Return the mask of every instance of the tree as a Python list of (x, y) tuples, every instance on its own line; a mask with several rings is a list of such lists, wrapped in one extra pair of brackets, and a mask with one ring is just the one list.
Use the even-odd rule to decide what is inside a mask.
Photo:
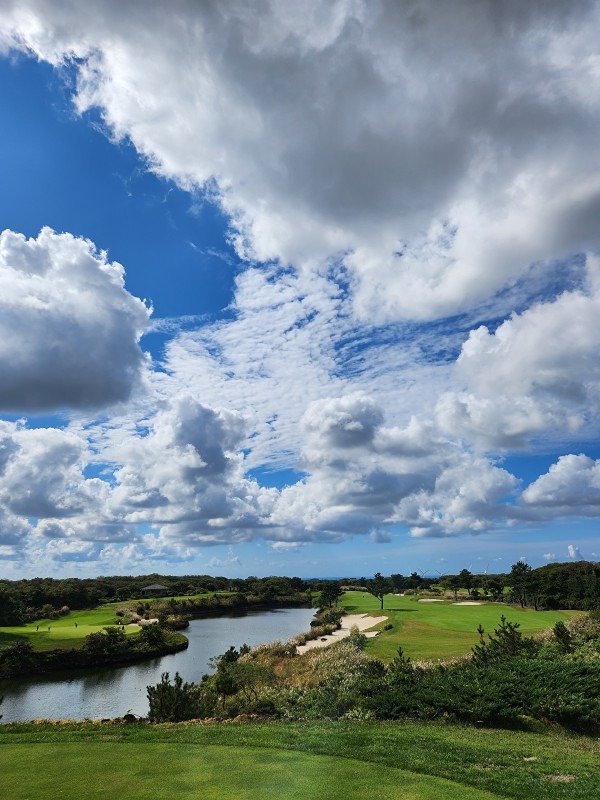
[(573, 642), (572, 637), (564, 622), (562, 621), (558, 621), (553, 628), (553, 634), (561, 653), (566, 654), (572, 652), (573, 648)]
[(419, 574), (414, 570), (410, 575), (408, 579), (408, 588), (413, 589), (419, 589), (423, 580)]
[(383, 611), (385, 594), (389, 592), (389, 581), (383, 577), (381, 573), (377, 572), (372, 580), (368, 582), (367, 587), (368, 592), (380, 600), (381, 608)]
[(152, 647), (156, 647), (159, 645), (164, 643), (165, 639), (165, 633), (160, 624), (152, 623), (154, 624), (143, 625), (139, 634), (139, 641), (145, 645)]
[(512, 594), (519, 602), (522, 608), (526, 605), (528, 597), (532, 592), (533, 584), (532, 568), (525, 562), (520, 560), (512, 566), (508, 581), (512, 590)]
[(460, 578), (456, 575), (451, 575), (446, 581), (449, 589), (451, 590), (455, 600), (458, 600), (458, 591), (460, 588)]
[(407, 586), (407, 579), (401, 574), (397, 573), (391, 575), (390, 580), (393, 591), (399, 593), (403, 591)]
[(521, 625), (508, 621), (503, 614), (499, 625), (492, 634), (487, 634), (487, 642), (484, 636), (485, 631), (481, 625), (477, 628), (480, 639), (479, 644), (472, 647), (472, 661), (475, 666), (482, 667), (494, 662), (519, 655), (533, 655), (537, 648), (533, 639), (524, 637), (519, 629)]
[(84, 647), (86, 651), (92, 655), (105, 655), (122, 653), (127, 647), (127, 642), (125, 632), (121, 627), (113, 626), (108, 626), (104, 628), (104, 632), (96, 632), (86, 635), (84, 642)]
[(461, 587), (466, 589), (469, 595), (473, 586), (473, 574), (466, 568), (461, 570), (458, 577)]
[(23, 620), (23, 608), (18, 594), (6, 588), (0, 586), (0, 625), (4, 626), (20, 624)]
[(407, 684), (411, 684), (415, 682), (415, 672), (410, 658), (405, 655), (402, 647), (399, 647), (396, 656), (388, 666), (386, 672), (386, 679), (389, 684), (403, 685)]
[(329, 607), (333, 607), (342, 593), (338, 581), (328, 581), (323, 586), (319, 598), (319, 608)]

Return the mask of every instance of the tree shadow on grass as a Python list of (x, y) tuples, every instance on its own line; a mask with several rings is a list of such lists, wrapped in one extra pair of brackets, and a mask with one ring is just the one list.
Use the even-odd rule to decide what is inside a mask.
[(352, 613), (356, 612), (363, 613), (370, 613), (391, 611), (395, 611), (405, 613), (410, 613), (415, 612), (420, 609), (415, 608), (413, 609), (408, 609), (400, 607), (386, 606), (382, 609), (370, 609), (367, 611), (363, 608), (361, 608), (357, 605), (345, 605), (344, 610), (348, 613)]
[(22, 634), (18, 634), (14, 633), (0, 632), (0, 647), (10, 645), (20, 641), (29, 641), (29, 636)]

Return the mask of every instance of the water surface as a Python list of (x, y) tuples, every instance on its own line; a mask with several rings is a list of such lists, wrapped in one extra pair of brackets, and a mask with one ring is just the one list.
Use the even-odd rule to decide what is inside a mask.
[(254, 647), (260, 643), (288, 639), (308, 628), (315, 610), (293, 608), (192, 620), (184, 632), (189, 641), (187, 650), (123, 667), (81, 671), (74, 673), (27, 679), (0, 682), (0, 696), (4, 694), (4, 701), (0, 707), (1, 722), (26, 721), (37, 719), (90, 719), (113, 718), (128, 712), (143, 716), (149, 712), (145, 686), (159, 682), (163, 672), (169, 672), (171, 677), (178, 671), (187, 682), (198, 682), (204, 673), (212, 672), (210, 659), (225, 652), (231, 645), (238, 647), (245, 642)]

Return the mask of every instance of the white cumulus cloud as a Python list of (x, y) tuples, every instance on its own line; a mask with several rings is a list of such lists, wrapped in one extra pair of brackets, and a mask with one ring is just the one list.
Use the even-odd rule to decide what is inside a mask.
[(463, 346), (457, 362), (457, 375), (466, 385), (465, 391), (447, 393), (439, 399), (437, 415), (443, 429), (492, 448), (511, 448), (525, 445), (533, 436), (547, 434), (555, 437), (579, 430), (586, 422), (590, 436), (596, 431), (600, 406), (600, 291), (598, 258), (589, 257), (587, 263), (587, 284), (580, 289), (564, 292), (553, 301), (534, 304), (521, 314), (514, 314), (493, 332), (482, 326), (472, 331)]
[(262, 261), (273, 259), (309, 266), (333, 256), (343, 257), (351, 275), (356, 314), (373, 319), (426, 318), (451, 314), (485, 298), (527, 273), (529, 265), (598, 245), (599, 176), (588, 164), (597, 163), (600, 92), (596, 34), (600, 16), (597, 3), (519, 2), (394, 3), (360, 0), (227, 2), (107, 2), (82, 5), (76, 1), (11, 0), (0, 11), (0, 45), (25, 51), (58, 66), (68, 63), (78, 76), (74, 102), (81, 112), (97, 107), (112, 137), (129, 139), (152, 169), (188, 188), (207, 188), (229, 216), (238, 253)]
[(28, 238), (7, 229), (0, 234), (0, 406), (3, 410), (36, 411), (61, 407), (92, 408), (126, 400), (141, 379), (145, 362), (139, 343), (150, 313), (148, 308), (124, 289), (124, 271), (120, 264), (109, 262), (104, 253), (97, 252), (90, 241), (44, 228), (37, 238)]

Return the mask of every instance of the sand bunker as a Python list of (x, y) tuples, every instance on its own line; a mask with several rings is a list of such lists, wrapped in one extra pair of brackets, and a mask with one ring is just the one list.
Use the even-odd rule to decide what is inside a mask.
[(454, 605), (465, 606), (477, 606), (482, 605), (482, 603), (478, 601), (459, 601), (461, 602), (457, 602), (453, 603)]
[(312, 649), (320, 647), (324, 647), (349, 636), (352, 628), (356, 627), (366, 636), (370, 638), (378, 635), (378, 631), (369, 631), (368, 629), (388, 619), (387, 616), (373, 617), (366, 614), (354, 614), (342, 617), (341, 622), (341, 628), (330, 635), (309, 641), (305, 644), (297, 647), (297, 653), (302, 654)]
[(439, 598), (422, 598), (417, 601), (419, 602), (444, 602), (444, 600)]

